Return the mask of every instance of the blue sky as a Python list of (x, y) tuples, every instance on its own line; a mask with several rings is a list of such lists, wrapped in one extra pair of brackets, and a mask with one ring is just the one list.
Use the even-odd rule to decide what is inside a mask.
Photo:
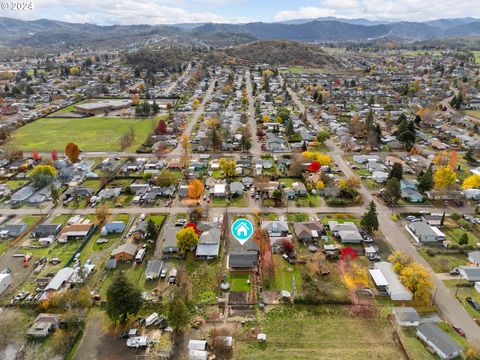
[(17, 12), (0, 10), (0, 16), (27, 19), (47, 18), (71, 22), (89, 22), (103, 25), (120, 24), (170, 24), (184, 22), (221, 22), (232, 23), (258, 21), (267, 22), (328, 16), (355, 18), (361, 17), (373, 20), (410, 20), (414, 21), (469, 16), (480, 17), (479, 0), (309, 0), (173, 0), (145, 0), (141, 1), (123, 0), (33, 0), (34, 11)]

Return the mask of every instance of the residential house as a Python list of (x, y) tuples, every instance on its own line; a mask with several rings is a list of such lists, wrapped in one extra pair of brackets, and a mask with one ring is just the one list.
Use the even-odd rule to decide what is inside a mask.
[(32, 325), (27, 332), (27, 336), (28, 335), (35, 338), (45, 338), (58, 327), (60, 321), (60, 315), (58, 314), (40, 313), (35, 319)]
[(222, 183), (219, 183), (214, 185), (213, 194), (213, 196), (218, 197), (225, 197), (226, 195), (226, 184)]
[(180, 251), (177, 244), (176, 233), (181, 229), (173, 226), (167, 226), (164, 231), (164, 238), (162, 251), (164, 255), (165, 254), (179, 253)]
[(126, 243), (119, 246), (115, 249), (112, 251), (111, 256), (115, 258), (117, 262), (118, 261), (133, 261), (134, 258), (137, 250), (137, 246), (134, 244), (130, 243)]
[(342, 242), (340, 243), (362, 243), (363, 238), (358, 229), (357, 225), (352, 222), (339, 223), (336, 221), (329, 221), (328, 226), (334, 236)]
[(159, 277), (163, 266), (163, 261), (162, 261), (158, 259), (152, 259), (148, 261), (147, 267), (145, 272), (145, 276), (146, 280), (151, 281), (153, 281)]
[(73, 268), (67, 267), (63, 267), (65, 268), (60, 269), (45, 287), (44, 292), (40, 298), (40, 300), (46, 300), (50, 298), (63, 289), (69, 283), (71, 278), (75, 271)]
[(292, 225), (294, 225), (294, 230), (298, 240), (302, 242), (308, 242), (317, 241), (323, 233), (323, 226), (321, 222), (317, 221), (311, 221), (309, 222), (296, 222)]
[(292, 188), (297, 196), (306, 196), (307, 194), (307, 190), (305, 184), (301, 182), (295, 182), (293, 183), (292, 184)]
[(407, 229), (417, 242), (430, 243), (442, 241), (446, 239), (445, 235), (437, 227), (433, 227), (422, 221), (423, 222), (412, 222), (406, 226)]
[(19, 236), (25, 232), (28, 228), (28, 227), (29, 226), (24, 223), (21, 223), (17, 224), (7, 224), (1, 227), (0, 228), (0, 238), (14, 238)]
[(230, 190), (230, 194), (233, 196), (243, 196), (244, 186), (241, 182), (231, 182), (229, 186)]
[(384, 291), (389, 294), (391, 299), (395, 301), (409, 301), (413, 299), (413, 295), (400, 281), (397, 274), (394, 272), (392, 263), (386, 262), (378, 262), (374, 264), (374, 268), (369, 270), (372, 277), (377, 288)]
[(51, 237), (55, 238), (58, 235), (62, 228), (62, 224), (41, 224), (34, 227), (31, 232), (31, 236), (34, 238), (38, 238)]
[(64, 243), (68, 242), (69, 240), (80, 239), (84, 238), (92, 233), (95, 228), (95, 225), (91, 223), (75, 223), (70, 225), (64, 226), (60, 233), (59, 242)]
[(144, 240), (147, 232), (147, 225), (149, 223), (145, 220), (143, 221), (139, 221), (136, 226), (132, 233), (132, 237), (136, 240)]
[(289, 147), (288, 141), (287, 141), (276, 136), (268, 136), (267, 140), (266, 141), (266, 150), (272, 153), (282, 153), (291, 152), (290, 145)]
[(476, 266), (461, 266), (458, 268), (462, 278), (468, 281), (472, 282), (476, 282), (480, 281), (480, 267)]
[(12, 283), (12, 278), (11, 274), (1, 273), (0, 276), (0, 296)]
[(221, 230), (217, 227), (209, 230), (205, 231), (200, 235), (196, 250), (196, 258), (200, 259), (204, 259), (208, 260), (217, 258), (219, 254), (220, 245), (221, 237)]
[(427, 322), (419, 326), (417, 329), (416, 335), (430, 347), (434, 350), (437, 355), (443, 360), (447, 360), (454, 359), (460, 356), (462, 349), (449, 335), (439, 328), (437, 324), (431, 322)]
[(122, 221), (111, 221), (113, 222), (109, 222), (102, 228), (101, 233), (102, 236), (105, 236), (109, 234), (115, 233), (119, 234), (123, 233), (123, 232), (125, 228), (125, 223)]
[(424, 202), (424, 198), (423, 195), (418, 192), (417, 183), (418, 182), (410, 180), (404, 179), (403, 178), (400, 182), (401, 194), (402, 199), (414, 203)]
[(231, 271), (256, 271), (258, 264), (258, 253), (254, 251), (246, 251), (242, 252), (235, 252), (228, 255), (227, 265), (227, 269)]

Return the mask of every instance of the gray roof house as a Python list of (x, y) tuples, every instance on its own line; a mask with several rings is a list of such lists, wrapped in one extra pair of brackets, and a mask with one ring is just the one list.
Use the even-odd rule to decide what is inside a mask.
[(23, 223), (19, 224), (8, 224), (1, 227), (0, 228), (0, 236), (3, 237), (17, 237), (19, 236), (28, 229), (28, 225), (24, 224), (26, 223)]
[(218, 256), (220, 247), (221, 235), (221, 230), (218, 228), (212, 228), (209, 230), (203, 232), (200, 236), (198, 244), (196, 250), (196, 258), (201, 259), (216, 259)]
[(240, 196), (243, 194), (244, 186), (241, 182), (233, 182), (229, 184), (230, 192), (233, 195)]
[(417, 311), (412, 307), (394, 307), (392, 310), (392, 314), (395, 318), (396, 321), (399, 326), (419, 326), (420, 324), (420, 317)]
[(47, 237), (52, 236), (56, 237), (62, 228), (62, 224), (41, 224), (34, 227), (31, 232), (31, 236), (35, 238)]
[(406, 227), (413, 236), (417, 242), (433, 242), (444, 241), (446, 237), (437, 227), (433, 227), (422, 221), (423, 222), (413, 222), (407, 225)]
[(158, 278), (160, 275), (162, 269), (163, 263), (161, 260), (157, 259), (152, 259), (148, 261), (147, 267), (145, 272), (145, 276), (146, 280), (152, 281)]
[(416, 335), (430, 347), (434, 350), (437, 355), (443, 360), (448, 360), (456, 358), (462, 353), (462, 348), (446, 333), (441, 329), (434, 323), (427, 323), (420, 325), (417, 329)]
[(480, 267), (476, 266), (461, 266), (458, 268), (462, 278), (468, 281), (475, 282), (476, 282), (480, 281)]
[(230, 270), (253, 271), (255, 271), (258, 264), (258, 253), (251, 251), (247, 251), (245, 252), (237, 252), (229, 254), (227, 262), (227, 268)]
[(358, 231), (352, 230), (354, 231), (348, 230), (340, 230), (342, 231), (338, 231), (338, 236), (340, 239), (342, 244), (343, 243), (361, 243), (363, 239), (362, 235)]
[(103, 236), (113, 233), (121, 233), (124, 231), (125, 227), (125, 223), (122, 221), (113, 221), (106, 224), (105, 225), (102, 229), (101, 232)]
[(269, 236), (285, 236), (287, 235), (289, 231), (288, 222), (286, 221), (263, 221), (261, 224), (261, 229), (267, 231)]
[(307, 194), (307, 190), (305, 184), (301, 182), (295, 182), (293, 183), (292, 184), (292, 188), (297, 196), (306, 196)]
[(163, 248), (162, 250), (164, 254), (167, 253), (177, 253), (180, 251), (177, 245), (176, 233), (181, 229), (171, 226), (166, 228), (164, 232), (164, 237)]

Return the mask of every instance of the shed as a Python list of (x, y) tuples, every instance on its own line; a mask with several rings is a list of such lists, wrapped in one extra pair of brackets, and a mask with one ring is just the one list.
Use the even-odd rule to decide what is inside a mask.
[(412, 307), (396, 307), (392, 309), (392, 313), (395, 318), (396, 322), (401, 326), (419, 326), (420, 324), (420, 317), (417, 311)]

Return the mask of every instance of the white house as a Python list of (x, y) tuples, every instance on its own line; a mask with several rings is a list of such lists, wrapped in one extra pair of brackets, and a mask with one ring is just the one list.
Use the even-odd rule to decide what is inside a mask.
[(480, 251), (473, 251), (468, 253), (468, 260), (471, 264), (471, 265), (480, 267)]
[(213, 195), (216, 197), (225, 197), (226, 193), (226, 185), (224, 184), (215, 184), (214, 187)]

